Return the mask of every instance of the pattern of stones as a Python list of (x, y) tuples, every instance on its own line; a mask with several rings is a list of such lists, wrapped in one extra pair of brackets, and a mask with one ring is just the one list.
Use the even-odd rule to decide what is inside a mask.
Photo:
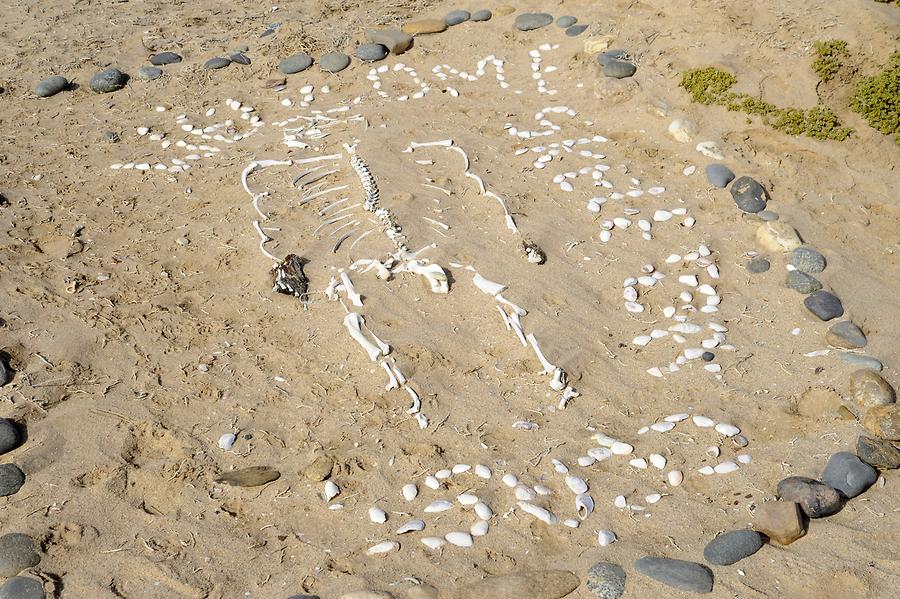
[(514, 23), (515, 28), (521, 31), (530, 31), (544, 27), (552, 23), (553, 19), (552, 15), (545, 13), (524, 13), (517, 16)]
[(706, 166), (705, 170), (707, 179), (712, 186), (719, 188), (726, 188), (730, 182), (734, 180), (735, 174), (726, 166), (718, 163), (714, 163)]
[(607, 562), (600, 562), (595, 564), (588, 570), (585, 583), (587, 589), (597, 597), (604, 599), (615, 599), (621, 596), (625, 590), (626, 574), (624, 570), (619, 566), (615, 564)]
[(786, 281), (787, 287), (799, 293), (806, 295), (822, 289), (822, 285), (820, 281), (808, 274), (798, 270), (787, 272)]
[(824, 271), (826, 264), (825, 257), (818, 251), (810, 247), (803, 246), (793, 250), (791, 254), (790, 263), (792, 265), (800, 271), (810, 274), (815, 274)]
[(636, 66), (628, 61), (614, 59), (606, 62), (606, 63), (603, 67), (603, 72), (605, 76), (617, 79), (621, 79), (630, 77), (634, 75), (636, 71)]
[(804, 304), (811, 313), (823, 321), (827, 321), (842, 316), (844, 312), (842, 304), (838, 298), (829, 292), (820, 290), (808, 295), (804, 300)]
[(799, 504), (804, 513), (810, 518), (823, 518), (838, 512), (843, 505), (843, 498), (837, 490), (821, 482), (811, 478), (799, 476), (793, 476), (784, 479), (778, 483), (777, 493), (783, 500), (795, 502)]
[(471, 18), (471, 14), (465, 10), (454, 10), (445, 15), (445, 21), (448, 26), (454, 26), (462, 23), (467, 21)]
[(233, 52), (228, 55), (229, 59), (234, 63), (247, 66), (251, 64), (251, 59), (241, 52)]
[(446, 21), (442, 19), (426, 19), (405, 23), (401, 27), (402, 31), (413, 36), (418, 35), (438, 33), (445, 31), (447, 27)]
[(860, 407), (868, 408), (890, 404), (896, 401), (895, 391), (888, 382), (883, 379), (878, 373), (865, 369), (861, 369), (852, 373), (850, 377), (850, 395), (853, 402)]
[(758, 532), (751, 530), (736, 530), (720, 534), (707, 544), (703, 552), (705, 560), (710, 563), (724, 566), (733, 564), (755, 553), (762, 547), (764, 542), (762, 537)]
[(229, 58), (219, 57), (215, 57), (208, 60), (204, 63), (203, 68), (209, 70), (215, 70), (225, 68), (229, 66), (232, 62)]
[(27, 568), (35, 566), (39, 563), (41, 558), (35, 551), (33, 541), (29, 536), (19, 533), (11, 533), (0, 536), (0, 577), (10, 577), (15, 576)]
[(826, 340), (831, 346), (849, 349), (859, 349), (865, 347), (867, 343), (867, 339), (863, 331), (851, 321), (841, 321), (831, 326), (826, 334)]
[(787, 501), (769, 501), (757, 507), (754, 513), (754, 529), (766, 535), (771, 539), (782, 545), (787, 545), (804, 536), (806, 531), (802, 517), (802, 512), (798, 503)]
[(21, 441), (19, 430), (14, 421), (4, 418), (0, 418), (0, 455), (4, 454), (18, 447)]
[(18, 492), (23, 485), (26, 479), (25, 475), (17, 465), (13, 464), (2, 464), (0, 467), (0, 497), (12, 495)]
[(486, 9), (482, 9), (475, 12), (471, 14), (471, 20), (477, 22), (489, 21), (492, 17), (492, 12)]
[(701, 564), (693, 562), (668, 558), (647, 556), (639, 559), (634, 564), (635, 569), (640, 573), (671, 587), (690, 592), (699, 593), (708, 593), (712, 591), (713, 585), (713, 576), (711, 571)]
[(279, 63), (278, 70), (285, 74), (294, 74), (307, 70), (313, 63), (313, 59), (307, 53), (299, 53), (284, 59)]
[(178, 63), (182, 62), (182, 57), (176, 53), (168, 51), (150, 55), (149, 60), (152, 65), (159, 66)]
[(380, 44), (387, 48), (391, 54), (401, 54), (409, 49), (413, 42), (413, 37), (409, 34), (399, 30), (370, 30), (366, 32), (367, 40), (373, 43)]
[(565, 35), (569, 37), (576, 37), (588, 29), (588, 25), (582, 24), (580, 25), (574, 25), (570, 27), (565, 30)]
[(7, 580), (0, 588), (0, 599), (45, 599), (46, 596), (40, 581), (30, 578), (15, 576)]
[(575, 16), (560, 16), (556, 21), (557, 26), (564, 29), (572, 26), (576, 24), (578, 20)]
[(768, 271), (770, 268), (770, 263), (767, 259), (760, 257), (755, 257), (747, 262), (746, 269), (751, 273), (755, 274), (759, 274)]
[(356, 56), (361, 60), (368, 62), (380, 61), (387, 57), (389, 51), (384, 45), (376, 43), (367, 43), (359, 46), (356, 50)]
[(69, 82), (65, 77), (56, 75), (58, 76), (52, 76), (39, 82), (35, 88), (35, 94), (39, 97), (49, 97), (63, 91), (69, 87)]
[(734, 181), (730, 189), (730, 192), (738, 208), (745, 213), (757, 213), (766, 208), (766, 194), (764, 188), (756, 181), (748, 176), (743, 176)]
[(332, 73), (337, 73), (347, 68), (350, 64), (351, 60), (349, 56), (340, 52), (330, 52), (319, 58), (319, 66), (322, 71)]
[(831, 456), (822, 473), (821, 481), (839, 491), (849, 498), (858, 496), (871, 486), (877, 479), (877, 472), (870, 466), (862, 461), (854, 454), (847, 452), (839, 452)]
[(91, 79), (89, 85), (92, 90), (97, 93), (108, 93), (116, 91), (123, 88), (129, 79), (128, 75), (116, 68), (110, 68), (95, 74)]
[(860, 435), (857, 441), (856, 449), (858, 457), (866, 463), (875, 468), (888, 470), (900, 468), (900, 450), (889, 441), (884, 440), (863, 435)]
[(159, 67), (151, 66), (143, 66), (138, 69), (137, 74), (140, 79), (148, 80), (153, 80), (157, 79), (163, 75), (163, 71)]
[[(802, 243), (799, 236), (794, 228), (785, 222), (777, 221), (768, 221), (759, 226), (756, 232), (756, 241), (765, 249), (772, 252), (787, 252), (799, 247)], [(734, 183), (731, 188), (734, 189)]]

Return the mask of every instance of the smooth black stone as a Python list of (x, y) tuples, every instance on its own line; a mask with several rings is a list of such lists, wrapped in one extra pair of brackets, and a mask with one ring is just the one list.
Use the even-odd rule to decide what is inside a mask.
[(700, 358), (704, 361), (708, 362), (712, 361), (715, 357), (714, 353), (707, 351), (702, 353)]
[(229, 66), (232, 61), (228, 58), (219, 57), (215, 57), (210, 59), (204, 63), (203, 68), (209, 70), (213, 70), (225, 68)]
[(0, 577), (10, 577), (15, 576), (27, 568), (35, 566), (39, 563), (41, 558), (34, 550), (34, 542), (29, 536), (19, 533), (11, 533), (0, 536)]
[(40, 97), (50, 97), (68, 88), (70, 84), (66, 78), (61, 76), (52, 76), (38, 83), (35, 89), (35, 94)]
[(25, 475), (17, 465), (13, 464), (0, 464), (0, 496), (7, 496), (15, 494), (20, 490), (26, 479)]
[(699, 593), (708, 593), (712, 591), (713, 585), (713, 576), (711, 571), (706, 567), (698, 563), (674, 559), (657, 557), (644, 557), (637, 560), (634, 564), (635, 569), (642, 574), (669, 586), (685, 591)]
[(757, 552), (764, 544), (763, 538), (758, 532), (751, 530), (736, 530), (720, 534), (707, 544), (703, 553), (705, 560), (710, 563), (724, 566), (733, 564)]
[(560, 16), (556, 21), (557, 26), (564, 29), (572, 26), (577, 23), (577, 17), (566, 15), (568, 16)]
[(821, 320), (826, 321), (842, 316), (844, 312), (843, 307), (839, 299), (829, 292), (820, 290), (812, 293), (804, 299), (804, 304), (806, 308)]
[(15, 576), (7, 580), (0, 588), (0, 599), (45, 599), (46, 597), (43, 589), (43, 585), (37, 580), (30, 578)]
[(520, 31), (528, 31), (538, 29), (546, 26), (552, 23), (553, 19), (552, 15), (545, 13), (522, 13), (515, 18), (514, 27)]
[(838, 512), (843, 507), (843, 497), (837, 490), (822, 482), (808, 477), (793, 476), (784, 479), (778, 483), (777, 494), (784, 500), (798, 503), (805, 514), (810, 518), (823, 518)]
[(587, 588), (593, 595), (602, 599), (616, 599), (624, 593), (627, 575), (624, 570), (619, 566), (615, 564), (607, 562), (600, 562), (593, 565), (588, 571), (586, 577), (585, 584)]
[(108, 93), (119, 90), (125, 86), (129, 78), (129, 76), (116, 68), (110, 68), (95, 74), (91, 79), (89, 84), (91, 89), (97, 93)]
[(138, 77), (145, 80), (153, 80), (157, 79), (163, 75), (163, 71), (159, 68), (154, 66), (144, 66), (139, 68), (137, 72)]
[(842, 492), (846, 497), (851, 498), (858, 496), (871, 486), (876, 481), (878, 476), (877, 471), (867, 464), (863, 462), (854, 454), (847, 452), (840, 452), (831, 456), (820, 478), (822, 482)]
[(633, 76), (636, 71), (636, 66), (629, 62), (621, 60), (609, 60), (603, 67), (603, 72), (605, 76), (620, 79), (627, 78)]
[(608, 50), (597, 55), (596, 60), (601, 67), (605, 67), (610, 62), (614, 60), (625, 60), (630, 56), (626, 50), (617, 49), (615, 50)]
[(345, 54), (338, 52), (331, 52), (320, 57), (318, 63), (321, 70), (327, 72), (336, 73), (345, 69), (349, 66), (351, 61), (350, 57)]
[(725, 188), (735, 178), (735, 174), (726, 166), (722, 164), (714, 163), (706, 166), (705, 170), (707, 178), (710, 184), (718, 188)]
[(5, 385), (12, 380), (13, 376), (13, 372), (12, 368), (8, 364), (6, 356), (0, 354), (0, 387)]
[(463, 10), (455, 10), (448, 13), (445, 17), (445, 21), (448, 26), (454, 26), (462, 23), (467, 21), (471, 18), (471, 14), (467, 11)]
[(822, 289), (822, 284), (814, 277), (798, 270), (787, 272), (786, 279), (786, 283), (787, 287), (804, 295), (809, 294)]
[(847, 320), (836, 323), (829, 328), (828, 335), (843, 341), (845, 347), (857, 349), (867, 346), (867, 338), (864, 332), (855, 324), (851, 321)]
[(232, 62), (246, 66), (250, 65), (252, 63), (251, 59), (241, 52), (234, 52), (229, 54), (229, 58)]
[(577, 37), (587, 29), (589, 25), (582, 24), (580, 25), (574, 25), (570, 27), (565, 30), (565, 35), (569, 37)]
[(356, 50), (356, 55), (359, 59), (367, 62), (380, 61), (387, 57), (389, 51), (387, 47), (381, 44), (373, 43), (359, 45)]
[(747, 262), (746, 268), (750, 273), (757, 274), (765, 272), (770, 269), (770, 265), (769, 261), (764, 258), (760, 257), (756, 257)]
[(790, 263), (792, 265), (800, 271), (810, 274), (820, 273), (825, 269), (826, 263), (825, 257), (819, 252), (813, 248), (804, 246), (794, 249), (791, 254)]
[(4, 418), (0, 418), (0, 454), (4, 454), (14, 449), (20, 445), (21, 441), (20, 433), (17, 426), (14, 421)]
[(159, 66), (178, 63), (182, 62), (182, 57), (174, 52), (161, 52), (150, 56), (149, 60), (152, 65)]
[(300, 53), (284, 59), (280, 62), (278, 67), (279, 71), (285, 74), (295, 74), (303, 71), (309, 68), (313, 63), (312, 57), (305, 53)]
[(486, 9), (482, 9), (472, 13), (471, 18), (472, 21), (481, 22), (490, 20), (492, 17), (492, 12)]
[(730, 191), (735, 203), (740, 210), (746, 213), (757, 213), (765, 209), (767, 200), (764, 188), (757, 181), (747, 176), (743, 176), (735, 180), (731, 186)]
[(887, 470), (900, 468), (900, 450), (889, 441), (862, 435), (858, 439), (856, 449), (858, 457), (864, 462), (875, 468)]

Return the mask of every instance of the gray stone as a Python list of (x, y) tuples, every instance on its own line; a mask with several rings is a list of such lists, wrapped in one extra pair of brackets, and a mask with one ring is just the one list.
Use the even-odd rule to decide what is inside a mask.
[(288, 599), (320, 599), (320, 597), (316, 595), (311, 595), (304, 594), (300, 595), (293, 595), (287, 598)]
[(850, 320), (838, 322), (831, 326), (826, 334), (826, 340), (831, 346), (847, 349), (859, 349), (865, 347), (867, 343), (867, 339), (863, 331)]
[(35, 566), (40, 562), (40, 556), (35, 552), (33, 540), (29, 536), (19, 533), (11, 533), (0, 536), (0, 577), (11, 577), (15, 576), (27, 568)]
[(570, 27), (565, 30), (565, 35), (569, 37), (576, 37), (583, 33), (586, 29), (587, 31), (588, 25), (582, 24), (580, 25), (574, 25)]
[(13, 376), (13, 371), (9, 365), (7, 359), (7, 357), (0, 353), (0, 387), (5, 385), (12, 380)]
[(413, 36), (400, 30), (370, 30), (366, 32), (367, 38), (370, 42), (383, 45), (388, 49), (391, 54), (401, 54), (410, 48), (413, 42)]
[(486, 9), (482, 9), (472, 13), (471, 18), (472, 21), (481, 22), (490, 20), (492, 17), (492, 12)]
[(601, 67), (605, 67), (610, 62), (614, 60), (625, 60), (630, 57), (626, 50), (616, 49), (614, 50), (608, 50), (597, 55), (596, 60)]
[(867, 369), (861, 369), (851, 373), (849, 384), (850, 398), (857, 405), (864, 408), (875, 407), (895, 403), (896, 399), (896, 393), (892, 386), (878, 373)]
[(900, 450), (891, 441), (861, 435), (858, 439), (856, 448), (857, 456), (864, 462), (875, 468), (882, 469), (895, 469), (900, 468)]
[(182, 62), (182, 57), (176, 53), (168, 51), (150, 55), (149, 59), (150, 63), (155, 66), (160, 66)]
[(163, 75), (163, 70), (158, 67), (152, 66), (143, 66), (138, 69), (137, 74), (139, 78), (146, 80), (153, 80), (157, 79)]
[(712, 591), (713, 585), (713, 576), (711, 571), (706, 567), (698, 563), (675, 559), (656, 557), (644, 557), (635, 561), (634, 566), (637, 571), (642, 574), (669, 586), (685, 591), (699, 593), (708, 593)]
[(229, 66), (232, 62), (229, 58), (219, 57), (215, 57), (210, 59), (204, 63), (203, 68), (209, 70), (215, 70), (225, 68)]
[(471, 14), (465, 10), (454, 10), (445, 15), (445, 21), (448, 26), (454, 26), (462, 23), (467, 21), (471, 18)]
[(877, 480), (878, 474), (872, 467), (862, 461), (854, 454), (847, 452), (840, 452), (831, 456), (820, 477), (822, 482), (843, 493), (846, 497), (851, 498), (858, 496), (871, 486)]
[(279, 63), (278, 70), (285, 74), (295, 74), (303, 71), (309, 68), (313, 63), (313, 59), (307, 54), (302, 52), (286, 58)]
[(758, 532), (751, 530), (736, 530), (720, 534), (707, 544), (703, 551), (704, 558), (707, 562), (717, 565), (731, 565), (757, 552), (763, 546), (763, 538)]
[(881, 372), (883, 369), (883, 364), (877, 359), (871, 356), (849, 352), (845, 352), (837, 352), (837, 356), (839, 360), (852, 366), (867, 369), (876, 372)]
[(842, 316), (844, 312), (841, 301), (834, 295), (829, 292), (822, 290), (818, 290), (807, 296), (804, 300), (804, 304), (810, 312), (823, 321), (827, 321)]
[(520, 31), (528, 31), (538, 29), (546, 26), (552, 23), (553, 19), (552, 15), (545, 13), (522, 13), (515, 18), (514, 27)]
[(355, 53), (360, 60), (368, 62), (380, 61), (387, 57), (389, 51), (383, 44), (368, 43), (358, 46)]
[(110, 68), (95, 74), (91, 79), (89, 84), (91, 89), (97, 93), (108, 93), (116, 91), (124, 87), (129, 79), (129, 76), (116, 68)]
[(345, 69), (349, 66), (351, 61), (350, 57), (345, 54), (338, 52), (330, 52), (319, 58), (319, 66), (322, 71), (333, 73), (339, 72)]
[(636, 71), (636, 66), (629, 62), (622, 60), (614, 60), (616, 59), (607, 61), (603, 68), (603, 72), (605, 76), (620, 79), (627, 78), (633, 76)]
[(232, 62), (246, 66), (250, 65), (252, 63), (251, 59), (244, 54), (245, 53), (238, 51), (240, 52), (233, 52), (229, 54), (229, 58)]
[(790, 260), (790, 264), (799, 270), (806, 273), (813, 274), (820, 273), (825, 269), (826, 263), (825, 257), (819, 252), (813, 248), (804, 246), (792, 250)]
[(735, 178), (735, 174), (725, 165), (717, 163), (706, 165), (706, 175), (709, 183), (715, 187), (724, 188)]
[(786, 279), (786, 283), (787, 287), (804, 295), (809, 294), (822, 289), (822, 284), (817, 279), (806, 273), (797, 270), (787, 272)]
[(0, 497), (12, 495), (18, 492), (24, 483), (26, 479), (25, 475), (17, 465), (13, 464), (0, 464)]
[(4, 454), (18, 447), (21, 441), (20, 433), (14, 421), (4, 418), (0, 418), (0, 454)]
[(0, 588), (0, 599), (45, 599), (46, 596), (40, 581), (30, 578), (15, 576), (7, 580)]
[(770, 264), (768, 260), (764, 258), (760, 257), (755, 257), (746, 263), (746, 268), (750, 273), (757, 274), (765, 272), (770, 269)]
[(803, 512), (810, 518), (819, 518), (826, 517), (838, 512), (843, 505), (843, 497), (837, 490), (822, 482), (811, 478), (799, 476), (793, 476), (784, 479), (777, 484), (777, 493), (782, 499), (799, 504)]
[(760, 219), (766, 222), (771, 222), (779, 220), (780, 217), (778, 213), (770, 210), (764, 210), (757, 213), (756, 214)]
[(757, 213), (766, 208), (766, 193), (762, 186), (756, 181), (750, 177), (743, 176), (734, 181), (730, 189), (731, 194), (738, 208), (745, 213)]
[(59, 75), (49, 77), (38, 83), (35, 89), (35, 94), (40, 97), (50, 97), (68, 88), (70, 84), (68, 80), (64, 77)]
[(624, 593), (626, 580), (626, 573), (621, 567), (615, 564), (607, 562), (600, 562), (593, 565), (588, 571), (585, 582), (587, 589), (597, 597), (604, 599), (615, 599), (619, 597)]
[(578, 20), (575, 16), (560, 16), (556, 21), (557, 26), (564, 29), (572, 26), (576, 24)]

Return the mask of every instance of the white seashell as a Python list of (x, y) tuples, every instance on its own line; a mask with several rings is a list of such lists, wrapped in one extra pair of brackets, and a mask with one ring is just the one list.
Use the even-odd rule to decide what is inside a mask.
[(462, 505), (469, 506), (474, 505), (479, 502), (479, 498), (472, 494), (468, 493), (464, 493), (457, 496), (457, 501)]
[(631, 220), (623, 217), (617, 217), (613, 219), (613, 224), (617, 227), (624, 230), (628, 228), (631, 224)]
[(693, 295), (690, 292), (684, 291), (679, 294), (679, 299), (686, 303), (690, 303), (693, 299)]
[(693, 174), (696, 170), (696, 166), (692, 165), (690, 165), (686, 167), (682, 170), (684, 176), (689, 176)]
[(474, 542), (471, 535), (466, 532), (449, 532), (445, 536), (446, 541), (458, 547), (469, 547), (473, 546)]
[(578, 457), (577, 462), (581, 467), (588, 467), (592, 465), (596, 462), (596, 459), (589, 455), (587, 456), (582, 456)]
[(224, 450), (230, 450), (233, 446), (236, 440), (236, 435), (232, 433), (226, 433), (221, 435), (217, 443), (218, 447)]
[(436, 490), (440, 488), (441, 484), (439, 480), (435, 477), (430, 475), (425, 478), (425, 485), (431, 489)]
[(642, 435), (645, 434), (650, 431), (650, 428), (647, 426), (643, 426), (645, 427), (640, 428), (637, 432), (638, 435)]
[[(551, 460), (554, 466), (555, 472), (562, 474), (567, 474), (569, 470), (567, 466), (561, 461), (555, 458)], [(591, 455), (591, 451), (588, 451), (588, 454)], [(597, 456), (591, 456), (596, 457)]]
[(752, 460), (752, 456), (749, 454), (738, 454), (737, 457), (738, 462), (745, 465), (750, 464)]
[(673, 318), (671, 317), (675, 315), (676, 310), (674, 307), (670, 306), (663, 309), (663, 313), (666, 318)]
[(633, 452), (634, 448), (630, 445), (623, 442), (617, 441), (612, 444), (611, 450), (614, 455), (627, 455)]
[(650, 504), (654, 504), (661, 500), (661, 495), (657, 493), (653, 494), (650, 494), (645, 497), (645, 501)]
[(452, 475), (452, 471), (449, 469), (443, 469), (438, 471), (434, 475), (434, 477), (439, 480), (443, 480), (447, 479)]
[(396, 531), (397, 534), (404, 534), (409, 532), (420, 531), (425, 528), (425, 521), (418, 519), (414, 519), (405, 523), (399, 527)]
[(704, 466), (698, 470), (699, 473), (705, 475), (710, 475), (714, 473), (715, 473), (715, 471), (713, 467), (708, 466)]
[(677, 413), (679, 414), (674, 414), (666, 417), (663, 419), (667, 422), (672, 422), (677, 423), (687, 419), (690, 415), (686, 413)]
[(683, 473), (679, 470), (671, 470), (667, 475), (667, 480), (670, 486), (676, 487), (682, 484), (684, 478)]
[(602, 530), (598, 532), (598, 541), (599, 545), (604, 547), (609, 545), (613, 543), (617, 540), (615, 533), (609, 530)]
[(638, 294), (635, 288), (631, 286), (628, 286), (623, 289), (623, 298), (628, 301), (636, 301), (638, 297)]
[(604, 230), (599, 233), (599, 240), (604, 243), (608, 242), (611, 238), (611, 234), (608, 230)]
[(583, 493), (576, 496), (575, 503), (579, 518), (582, 520), (586, 519), (593, 511), (595, 506), (593, 498), (589, 494)]
[(435, 500), (424, 509), (424, 512), (429, 513), (437, 513), (442, 512), (448, 510), (452, 508), (452, 503), (446, 500)]
[(652, 367), (646, 370), (646, 372), (652, 376), (659, 378), (662, 378), (662, 373), (659, 367)]
[(695, 425), (702, 428), (709, 428), (714, 426), (715, 422), (711, 419), (707, 417), (703, 416), (694, 416), (692, 419)]
[(627, 502), (625, 497), (621, 495), (618, 496), (614, 498), (614, 506), (621, 509), (627, 507)]
[(704, 352), (704, 348), (686, 348), (684, 351), (684, 357), (689, 360), (700, 358)]
[(708, 284), (703, 284), (698, 287), (699, 292), (705, 295), (711, 296), (716, 294), (715, 288)]
[(417, 497), (418, 491), (416, 485), (412, 483), (408, 483), (402, 487), (402, 495), (406, 501), (411, 501)]
[(733, 425), (726, 423), (717, 423), (714, 430), (727, 437), (731, 437), (740, 433), (740, 429)]
[(673, 215), (671, 212), (664, 210), (656, 210), (653, 216), (653, 220), (659, 222), (663, 222), (667, 221), (671, 219)]
[(706, 449), (705, 453), (711, 457), (718, 457), (720, 454), (720, 448), (717, 446), (710, 446)]
[(530, 488), (524, 485), (520, 484), (515, 487), (515, 495), (518, 500), (525, 501), (529, 501), (536, 498), (537, 494)]
[(474, 505), (474, 510), (477, 516), (483, 520), (489, 520), (494, 515), (491, 509), (486, 503), (480, 502)]
[(697, 286), (698, 282), (696, 275), (682, 275), (678, 277), (678, 281), (683, 284), (695, 287)]
[(470, 535), (473, 537), (484, 536), (488, 533), (490, 525), (487, 521), (483, 520), (479, 520), (471, 525), (470, 530)]
[(442, 547), (446, 543), (444, 539), (437, 537), (425, 537), (421, 539), (421, 542), (432, 550), (436, 550)]
[(399, 550), (400, 546), (396, 541), (385, 541), (371, 547), (367, 551), (367, 555), (373, 555), (386, 553), (391, 551), (395, 551)]
[(598, 461), (602, 461), (612, 457), (613, 453), (611, 450), (605, 447), (600, 447), (596, 448), (592, 448), (587, 451), (588, 455)]
[(651, 342), (652, 337), (648, 335), (641, 335), (636, 337), (632, 340), (632, 344), (641, 347), (645, 346)]
[(491, 469), (483, 464), (477, 464), (475, 467), (475, 472), (477, 476), (483, 479), (490, 479), (492, 475)]
[(647, 461), (643, 458), (636, 458), (629, 461), (629, 464), (633, 467), (639, 469), (647, 469), (648, 465)]
[(453, 466), (452, 471), (453, 474), (460, 474), (469, 471), (471, 468), (471, 466), (467, 464), (457, 464)]
[(387, 513), (383, 510), (379, 508), (375, 507), (371, 507), (368, 511), (369, 519), (374, 523), (382, 523), (386, 522), (387, 518)]
[(558, 523), (558, 517), (548, 510), (530, 503), (521, 501), (517, 503), (521, 509), (527, 513), (548, 524), (554, 525)]
[(577, 528), (580, 526), (580, 522), (578, 520), (574, 519), (567, 519), (562, 522), (565, 526), (572, 528)]
[(733, 472), (739, 469), (739, 465), (732, 461), (726, 461), (716, 465), (714, 468), (715, 473), (724, 474)]
[(628, 312), (635, 313), (642, 313), (644, 310), (644, 306), (638, 303), (634, 302), (626, 301), (625, 303), (625, 307)]
[(667, 459), (660, 454), (654, 453), (649, 455), (649, 460), (652, 465), (658, 469), (662, 470), (667, 464)]
[(340, 494), (340, 490), (338, 486), (333, 482), (329, 480), (325, 482), (324, 489), (324, 496), (327, 502), (335, 497)]
[(501, 479), (504, 484), (512, 489), (518, 485), (518, 479), (515, 475), (511, 473), (507, 473)]
[(578, 477), (567, 475), (565, 481), (567, 486), (575, 495), (584, 493), (588, 490), (588, 486), (586, 482), (582, 479)]
[(682, 322), (672, 326), (668, 330), (672, 332), (687, 334), (694, 334), (698, 333), (702, 331), (702, 326), (692, 323)]
[(649, 426), (651, 429), (657, 432), (661, 432), (662, 433), (670, 431), (675, 427), (675, 422), (657, 422)]

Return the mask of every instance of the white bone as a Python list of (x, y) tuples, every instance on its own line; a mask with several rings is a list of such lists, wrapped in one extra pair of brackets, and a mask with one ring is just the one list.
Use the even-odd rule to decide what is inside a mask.
[(490, 295), (495, 295), (504, 291), (508, 286), (488, 280), (476, 272), (473, 278), (473, 282), (481, 291)]
[(544, 369), (544, 372), (548, 374), (554, 372), (557, 367), (548, 361), (541, 351), (536, 338), (533, 333), (527, 334), (527, 339), (536, 354)]
[(270, 253), (265, 249), (264, 244), (272, 240), (271, 238), (266, 235), (263, 231), (260, 226), (259, 221), (253, 221), (253, 225), (258, 234), (259, 234), (260, 240), (259, 246), (262, 253), (267, 257), (271, 259), (277, 263), (279, 259)]
[(361, 296), (355, 289), (347, 273), (342, 271), (340, 273), (340, 277), (348, 297), (353, 304), (358, 307), (362, 307), (363, 305)]
[(402, 152), (407, 153), (411, 153), (416, 149), (422, 147), (438, 146), (447, 147), (451, 147), (453, 143), (453, 139), (447, 139), (438, 141), (417, 143), (418, 142), (410, 142), (409, 146)]
[(412, 405), (407, 410), (407, 414), (413, 415), (419, 413), (421, 406), (421, 402), (419, 397), (415, 390), (408, 386), (404, 385), (404, 389), (408, 392), (411, 397), (412, 401)]
[(499, 302), (504, 304), (510, 306), (513, 310), (516, 313), (520, 316), (527, 316), (527, 311), (506, 299), (500, 294), (496, 294), (495, 297)]
[(389, 383), (385, 386), (385, 390), (388, 391), (399, 388), (399, 384), (397, 379), (392, 370), (385, 360), (379, 363), (389, 376)]
[(525, 337), (524, 333), (524, 329), (521, 323), (520, 318), (517, 313), (513, 312), (510, 318), (510, 322), (515, 333), (524, 347), (528, 347), (528, 343)]
[(511, 324), (508, 316), (501, 306), (497, 305), (499, 306), (495, 306), (503, 319), (504, 322), (506, 326), (507, 330), (511, 330)]
[(293, 164), (304, 164), (316, 162), (324, 160), (338, 160), (342, 158), (342, 154), (331, 155), (314, 157), (310, 158), (297, 160), (293, 161)]
[(358, 313), (350, 312), (344, 319), (344, 323), (352, 338), (360, 344), (367, 353), (371, 361), (375, 362), (381, 354), (380, 348), (367, 339), (361, 330), (362, 319)]

